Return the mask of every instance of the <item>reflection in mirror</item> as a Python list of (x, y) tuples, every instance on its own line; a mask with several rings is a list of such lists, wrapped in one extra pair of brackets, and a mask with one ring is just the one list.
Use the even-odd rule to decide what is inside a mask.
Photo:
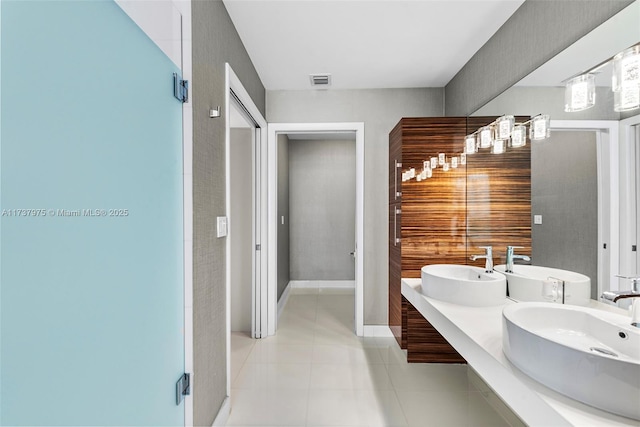
[[(625, 288), (615, 277), (616, 274), (632, 275), (640, 273), (638, 269), (637, 252), (632, 255), (625, 255), (626, 249), (637, 243), (637, 178), (640, 165), (634, 149), (635, 145), (629, 138), (637, 136), (632, 132), (624, 132), (632, 136), (619, 143), (618, 132), (620, 121), (624, 123), (636, 121), (640, 110), (621, 113), (614, 111), (614, 97), (611, 88), (612, 65), (602, 67), (596, 77), (596, 101), (593, 107), (578, 112), (565, 112), (565, 82), (640, 41), (640, 1), (636, 1), (474, 113), (473, 116), (532, 115), (543, 113), (551, 115), (551, 140), (539, 142), (526, 142), (531, 144), (532, 265), (561, 268), (586, 275), (591, 279), (591, 299), (597, 299), (603, 290)], [(534, 223), (533, 215), (541, 215), (542, 224)], [(620, 165), (625, 162), (624, 170), (619, 173)], [(625, 263), (625, 257), (634, 260)]]

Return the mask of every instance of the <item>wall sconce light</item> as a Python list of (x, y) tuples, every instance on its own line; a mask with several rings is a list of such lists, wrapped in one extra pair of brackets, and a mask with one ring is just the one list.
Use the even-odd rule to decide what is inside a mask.
[(443, 166), (446, 162), (446, 157), (445, 153), (439, 153), (438, 156), (438, 165)]
[(431, 157), (430, 159), (431, 169), (436, 169), (438, 165), (438, 158), (434, 157)]
[(526, 127), (523, 125), (518, 125), (514, 127), (511, 136), (511, 147), (517, 148), (518, 147), (522, 147), (526, 145)]
[(466, 165), (466, 153), (461, 153), (460, 156), (460, 165)]
[(505, 140), (499, 139), (497, 139), (493, 141), (491, 152), (493, 154), (501, 154), (505, 152), (506, 146)]
[(515, 124), (515, 119), (513, 115), (504, 115), (506, 116), (499, 117), (496, 121), (496, 125), (495, 138), (498, 140), (506, 140), (510, 138)]
[(540, 140), (545, 139), (550, 137), (550, 119), (548, 115), (539, 114), (531, 119), (530, 132), (530, 140)]
[(479, 142), (478, 144), (479, 148), (490, 148), (493, 140), (493, 130), (491, 125), (479, 128), (479, 136), (478, 138)]
[(594, 106), (596, 101), (595, 76), (589, 73), (575, 77), (567, 81), (565, 89), (565, 112), (575, 112), (585, 110)]
[(612, 90), (614, 94), (614, 111), (619, 112), (628, 111), (640, 108), (640, 43), (637, 43), (586, 71), (569, 78), (566, 84), (565, 95), (565, 112), (582, 111), (595, 105), (595, 86), (593, 74), (597, 72), (611, 62), (613, 67), (612, 80)]
[(477, 148), (476, 133), (469, 135), (468, 134), (465, 138), (465, 153), (468, 154), (472, 154), (477, 152)]
[(452, 168), (456, 169), (458, 166), (458, 157), (456, 156), (450, 158), (451, 163), (450, 161), (451, 168)]
[(635, 45), (619, 53), (613, 57), (612, 89), (614, 93), (614, 110), (617, 112), (629, 111), (640, 107), (640, 44)]

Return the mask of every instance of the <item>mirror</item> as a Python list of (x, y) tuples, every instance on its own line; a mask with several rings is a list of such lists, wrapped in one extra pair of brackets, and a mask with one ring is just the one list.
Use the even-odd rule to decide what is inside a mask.
[[(596, 76), (596, 103), (594, 107), (578, 112), (565, 112), (565, 81), (588, 70), (640, 41), (640, 0), (630, 5), (472, 114), (472, 116), (500, 116), (506, 114), (531, 116), (542, 113), (551, 115), (551, 139), (539, 142), (526, 142), (531, 144), (532, 264), (569, 270), (584, 274), (591, 278), (591, 299), (597, 299), (603, 290), (618, 289), (616, 274), (637, 275), (637, 262), (623, 262), (619, 247), (637, 243), (636, 226), (627, 225), (620, 212), (634, 219), (630, 221), (637, 225), (637, 213), (629, 211), (629, 196), (637, 200), (636, 184), (628, 185), (625, 175), (620, 174), (621, 159), (631, 158), (631, 177), (640, 167), (632, 143), (619, 143), (618, 132), (620, 120), (635, 118), (640, 114), (640, 108), (623, 114), (614, 111), (611, 87), (611, 65), (601, 68)], [(534, 223), (534, 216), (540, 216), (541, 224)]]

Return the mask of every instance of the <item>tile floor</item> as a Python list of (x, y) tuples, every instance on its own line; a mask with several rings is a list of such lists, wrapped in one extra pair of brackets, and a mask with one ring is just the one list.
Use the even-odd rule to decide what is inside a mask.
[(256, 341), (241, 333), (232, 333), (232, 364), (231, 412), (227, 426), (420, 426), (510, 426), (487, 402), (474, 381), (470, 381), (465, 365), (409, 364), (393, 338), (360, 338), (355, 336), (353, 323), (354, 297), (353, 292), (342, 290), (298, 290), (292, 293), (280, 319), (276, 336)]

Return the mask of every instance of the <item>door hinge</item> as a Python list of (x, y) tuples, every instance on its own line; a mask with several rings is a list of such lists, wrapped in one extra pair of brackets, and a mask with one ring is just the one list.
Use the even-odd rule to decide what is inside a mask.
[(173, 73), (174, 81), (174, 96), (179, 100), (185, 104), (188, 100), (188, 90), (189, 82), (180, 78), (177, 73)]
[(632, 251), (635, 252), (637, 251), (637, 245), (632, 245)]
[(257, 251), (261, 250), (261, 244), (256, 244), (256, 246), (255, 246)]
[(176, 383), (176, 405), (180, 405), (184, 398), (184, 396), (190, 395), (190, 373), (184, 373)]

